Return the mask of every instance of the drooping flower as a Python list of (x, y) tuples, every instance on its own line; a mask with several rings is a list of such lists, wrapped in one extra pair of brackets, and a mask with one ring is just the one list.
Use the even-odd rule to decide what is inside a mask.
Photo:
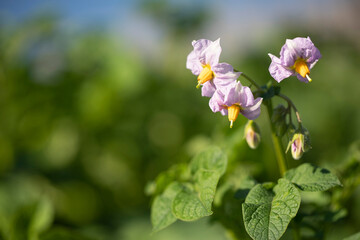
[(260, 134), (260, 130), (258, 126), (253, 120), (249, 120), (244, 129), (244, 136), (246, 140), (246, 141), (251, 149), (256, 149), (258, 146), (260, 142), (261, 138)]
[(236, 81), (236, 82), (220, 89), (217, 89), (212, 97), (209, 102), (209, 106), (213, 112), (221, 112), (222, 115), (227, 115), (230, 122), (230, 127), (232, 127), (239, 114), (240, 113), (250, 120), (256, 119), (260, 114), (260, 107), (263, 99), (259, 97), (255, 99), (249, 87), (243, 86), (242, 87), (241, 83)]
[(240, 76), (241, 72), (235, 72), (233, 68), (230, 64), (226, 63), (219, 63), (219, 59), (221, 51), (220, 43), (220, 39), (218, 39), (214, 42), (206, 39), (201, 39), (193, 42), (192, 43), (194, 50), (188, 55), (187, 60), (186, 67), (191, 70), (194, 75), (198, 75), (198, 83), (197, 87), (203, 86), (202, 89), (202, 96), (210, 97), (214, 94), (215, 90), (219, 87), (223, 87), (236, 81), (236, 79)]
[(281, 49), (279, 58), (269, 53), (268, 54), (272, 61), (269, 67), (269, 71), (272, 77), (278, 82), (279, 82), (288, 77), (295, 75), (299, 80), (307, 83), (312, 81), (309, 75), (310, 74), (310, 70), (317, 62), (321, 57), (320, 51), (314, 45), (309, 37), (305, 38), (299, 37), (291, 40), (287, 39), (285, 44)]

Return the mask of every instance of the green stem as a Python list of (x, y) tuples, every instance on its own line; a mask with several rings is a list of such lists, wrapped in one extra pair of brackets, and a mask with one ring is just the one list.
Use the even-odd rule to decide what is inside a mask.
[[(282, 98), (287, 101), (287, 102), (294, 110), (297, 120), (299, 125), (301, 125), (302, 121), (301, 120), (300, 115), (294, 103), (285, 95), (280, 93), (281, 94), (276, 95), (281, 98)], [(290, 115), (291, 117), (291, 112)]]
[(299, 227), (293, 222), (292, 222), (293, 238), (295, 240), (301, 240), (301, 235)]
[(259, 90), (261, 89), (261, 86), (259, 85), (253, 80), (248, 76), (246, 74), (242, 73), (240, 76), (244, 77), (246, 79), (252, 84)]
[(281, 176), (285, 176), (284, 175), (287, 170), (286, 159), (284, 152), (284, 149), (282, 145), (281, 139), (276, 135), (275, 127), (271, 120), (273, 111), (272, 108), (272, 103), (271, 99), (269, 99), (267, 104), (264, 105), (266, 105), (270, 123), (271, 127), (271, 132), (273, 145), (279, 169)]
[[(286, 159), (284, 152), (284, 149), (282, 145), (281, 139), (276, 135), (275, 127), (271, 120), (272, 114), (273, 112), (272, 107), (272, 103), (271, 99), (269, 99), (267, 104), (265, 104), (267, 107), (269, 119), (271, 127), (271, 132), (274, 149), (279, 168), (279, 169), (281, 176), (285, 176), (284, 175), (287, 170)], [(244, 77), (246, 79), (252, 84), (259, 90), (261, 90), (261, 86), (259, 85), (252, 79), (248, 76), (246, 74), (242, 73), (240, 76)], [(294, 104), (292, 103), (290, 99), (285, 96), (280, 96), (287, 99), (284, 100), (287, 100), (294, 108), (295, 112), (298, 113), (296, 108)], [(300, 120), (299, 124), (301, 124), (300, 116), (297, 114), (298, 120)]]

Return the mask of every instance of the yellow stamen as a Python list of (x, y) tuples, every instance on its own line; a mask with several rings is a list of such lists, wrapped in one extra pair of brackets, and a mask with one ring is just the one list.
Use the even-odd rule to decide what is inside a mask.
[(228, 118), (230, 122), (230, 128), (232, 128), (233, 124), (237, 118), (239, 114), (240, 110), (240, 106), (236, 104), (231, 105), (233, 106), (228, 107)]
[(306, 60), (299, 58), (301, 59), (296, 60), (293, 67), (294, 67), (296, 72), (300, 74), (303, 78), (308, 78), (309, 82), (311, 82), (311, 78), (310, 81), (308, 76), (310, 73), (310, 71), (305, 61)]
[(198, 83), (197, 88), (202, 84), (203, 84), (208, 81), (213, 79), (214, 75), (213, 71), (211, 69), (210, 65), (208, 64), (204, 66), (202, 71), (201, 72), (198, 77)]
[(312, 82), (312, 80), (308, 74), (306, 74), (306, 78), (307, 78), (309, 82)]

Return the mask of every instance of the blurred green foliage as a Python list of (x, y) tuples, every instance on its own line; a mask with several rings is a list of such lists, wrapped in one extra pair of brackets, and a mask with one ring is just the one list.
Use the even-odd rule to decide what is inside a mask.
[[(72, 35), (58, 25), (57, 19), (51, 16), (34, 17), (18, 25), (1, 27), (0, 33), (0, 239), (8, 240), (17, 239), (184, 239), (178, 236), (220, 239), (223, 231), (219, 226), (205, 225), (203, 221), (196, 223), (199, 228), (181, 223), (150, 237), (149, 198), (144, 193), (145, 186), (162, 171), (175, 164), (187, 163), (191, 156), (213, 143), (227, 150), (230, 169), (236, 169), (241, 162), (241, 173), (253, 174), (259, 182), (270, 181), (278, 178), (278, 172), (273, 155), (266, 116), (261, 116), (258, 121), (262, 134), (262, 142), (256, 152), (249, 149), (242, 138), (242, 127), (245, 123), (245, 119), (238, 119), (233, 130), (229, 130), (227, 119), (218, 114), (213, 114), (208, 107), (208, 99), (201, 97), (199, 91), (195, 89), (196, 79), (185, 67), (185, 59), (191, 48), (192, 33), (202, 28), (207, 9), (196, 12), (182, 10), (174, 15), (168, 5), (157, 6), (151, 6), (144, 4), (144, 9), (170, 28), (163, 51), (164, 58), (158, 64), (136, 52), (129, 50), (119, 39), (115, 39), (100, 31), (86, 31)], [(311, 133), (313, 150), (305, 154), (301, 162), (314, 162), (338, 171), (346, 188), (338, 190), (332, 196), (335, 209), (352, 208), (330, 233), (327, 239), (336, 239), (355, 233), (360, 217), (360, 191), (358, 186), (359, 166), (358, 147), (348, 153), (349, 144), (360, 138), (359, 77), (360, 51), (352, 39), (347, 39), (334, 33), (330, 37), (317, 32), (292, 32), (286, 25), (279, 36), (269, 36), (266, 47), (249, 49), (248, 55), (239, 57), (234, 53), (234, 66), (264, 84), (271, 78), (266, 69), (270, 61), (267, 56), (268, 51), (277, 54), (286, 38), (310, 35), (321, 51), (323, 56), (312, 73), (313, 83), (306, 85), (291, 78), (283, 82), (281, 91), (291, 97), (302, 115), (303, 122)], [(243, 182), (236, 182), (222, 193), (228, 199)], [(243, 200), (234, 198), (230, 209), (236, 209), (236, 203)], [(296, 166), (299, 162), (289, 161), (290, 166)], [(170, 14), (172, 20), (164, 23)], [(223, 46), (224, 51), (231, 52), (229, 48)], [(220, 215), (213, 217), (221, 219), (225, 217)], [(139, 229), (144, 229), (145, 233), (139, 233)]]
[[(0, 106), (1, 110), (0, 127), (0, 202), (2, 207), (0, 217), (0, 239), (38, 239), (41, 233), (44, 239), (91, 239), (117, 238), (121, 236), (121, 226), (131, 218), (148, 214), (148, 199), (144, 193), (144, 186), (160, 171), (177, 162), (183, 161), (195, 152), (193, 145), (185, 146), (185, 140), (212, 127), (216, 119), (206, 121), (207, 108), (199, 108), (206, 102), (199, 97), (191, 84), (184, 85), (185, 70), (180, 74), (171, 74), (172, 68), (165, 71), (153, 68), (136, 53), (128, 51), (125, 46), (99, 31), (88, 31), (77, 35), (68, 35), (55, 18), (48, 16), (38, 16), (20, 25), (2, 28), (0, 32)], [(150, 232), (143, 233), (146, 239)]]

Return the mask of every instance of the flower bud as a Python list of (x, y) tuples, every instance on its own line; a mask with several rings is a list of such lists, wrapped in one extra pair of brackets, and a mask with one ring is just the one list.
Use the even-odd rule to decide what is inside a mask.
[(252, 120), (249, 120), (245, 127), (244, 134), (246, 141), (251, 149), (255, 149), (257, 148), (259, 144), (261, 139), (260, 132), (258, 125)]
[(302, 127), (296, 131), (293, 135), (292, 139), (289, 143), (288, 147), (286, 151), (287, 152), (291, 146), (291, 152), (293, 159), (298, 160), (302, 157), (303, 153), (309, 151), (307, 150), (311, 149), (310, 142), (310, 138), (308, 130)]
[(299, 160), (302, 156), (304, 152), (304, 135), (300, 133), (295, 133), (293, 136), (291, 143), (291, 152), (292, 156), (295, 160)]

